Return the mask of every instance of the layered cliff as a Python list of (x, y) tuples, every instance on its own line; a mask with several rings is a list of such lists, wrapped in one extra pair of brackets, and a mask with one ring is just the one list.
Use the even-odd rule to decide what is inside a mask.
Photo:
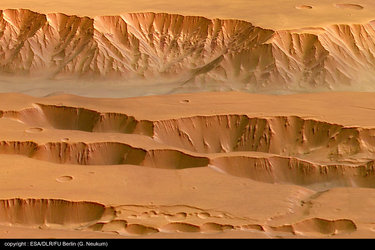
[(170, 84), (172, 90), (188, 86), (218, 89), (238, 89), (251, 91), (276, 90), (327, 90), (331, 89), (372, 90), (375, 67), (375, 37), (374, 22), (363, 24), (341, 25), (293, 30), (273, 30), (257, 27), (246, 21), (211, 19), (201, 17), (148, 13), (127, 14), (119, 16), (99, 16), (94, 18), (71, 16), (60, 14), (41, 14), (26, 10), (2, 10), (0, 14), (0, 76), (5, 77), (25, 76), (29, 79), (66, 79), (98, 81), (118, 80), (124, 83), (135, 82), (140, 86), (149, 83)]

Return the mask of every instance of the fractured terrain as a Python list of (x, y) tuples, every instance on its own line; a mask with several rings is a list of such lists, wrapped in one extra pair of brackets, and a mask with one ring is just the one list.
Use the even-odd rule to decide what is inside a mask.
[[(8, 9), (0, 12), (0, 74), (5, 82), (17, 77), (18, 82), (33, 81), (37, 83), (46, 82), (47, 85), (56, 80), (70, 80), (85, 82), (96, 82), (107, 81), (131, 85), (152, 85), (154, 89), (166, 86), (163, 93), (211, 90), (241, 90), (254, 92), (307, 91), (345, 90), (364, 91), (373, 90), (372, 83), (374, 79), (374, 43), (375, 35), (374, 22), (346, 24), (334, 24), (321, 27), (310, 27), (286, 30), (275, 30), (254, 26), (249, 22), (238, 20), (207, 19), (203, 17), (168, 14), (143, 13), (127, 14), (116, 16), (98, 16), (94, 18), (73, 16), (58, 13), (52, 14), (42, 14), (26, 10), (14, 10)], [(123, 93), (123, 95), (144, 95), (153, 91), (147, 91), (143, 93)], [(353, 5), (338, 4), (338, 9)]]
[[(66, 95), (38, 98), (17, 94), (3, 94), (0, 103), (1, 116), (0, 169), (3, 179), (1, 224), (9, 233), (19, 228), (39, 230), (32, 232), (43, 235), (58, 229), (77, 235), (90, 232), (115, 237), (205, 237), (279, 237), (346, 237), (372, 234), (371, 210), (374, 192), (374, 128), (365, 124), (373, 122), (365, 117), (374, 111), (370, 107), (374, 96), (368, 93), (358, 94), (363, 98), (352, 100), (350, 93), (312, 94), (294, 96), (292, 102), (290, 96), (269, 97), (233, 92), (114, 99), (97, 99)], [(346, 112), (353, 112), (349, 122), (339, 122), (343, 117), (332, 108), (332, 114), (323, 119), (315, 116), (330, 113), (319, 108), (335, 103), (342, 100)], [(355, 215), (345, 208), (347, 201), (363, 197), (365, 206)], [(258, 113), (263, 111), (253, 104), (263, 102), (262, 108), (274, 111), (265, 116)], [(189, 115), (189, 108), (196, 110), (195, 106), (202, 107), (196, 116)], [(302, 103), (315, 109), (299, 110)], [(329, 203), (337, 198), (338, 203)], [(237, 109), (241, 102), (242, 111)], [(19, 182), (10, 181), (17, 177)], [(228, 207), (228, 203), (238, 205)], [(93, 104), (100, 108), (92, 109)], [(70, 194), (68, 190), (77, 190)], [(22, 103), (15, 101), (22, 98)], [(202, 99), (199, 95), (208, 96)]]
[[(308, 237), (339, 238), (374, 237), (375, 179), (375, 105), (374, 101), (375, 61), (375, 22), (368, 18), (375, 6), (372, 2), (361, 0), (354, 2), (294, 0), (282, 5), (282, 0), (274, 0), (260, 8), (257, 1), (239, 1), (227, 8), (228, 15), (213, 15), (224, 8), (218, 2), (218, 9), (209, 9), (210, 2), (201, 3), (197, 15), (191, 15), (197, 1), (193, 0), (185, 5), (184, 15), (157, 13), (156, 9), (143, 7), (144, 12), (121, 14), (80, 16), (63, 14), (56, 11), (46, 14), (24, 9), (0, 9), (0, 237), (5, 238), (108, 238), (144, 237), (157, 238), (304, 238)], [(147, 6), (147, 2), (139, 0), (138, 5)]]

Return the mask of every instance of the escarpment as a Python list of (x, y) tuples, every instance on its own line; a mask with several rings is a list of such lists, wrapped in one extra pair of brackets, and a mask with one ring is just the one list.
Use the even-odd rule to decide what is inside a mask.
[(83, 225), (87, 226), (95, 222), (100, 220), (102, 216), (111, 211), (111, 208), (107, 208), (103, 205), (98, 203), (82, 201), (83, 202), (77, 202), (55, 199), (25, 199), (15, 198), (17, 199), (0, 200), (0, 207), (2, 211), (0, 218), (0, 223), (3, 224), (17, 225), (32, 226), (55, 226), (73, 228), (78, 228)]
[[(0, 151), (0, 238), (34, 237), (39, 238), (160, 238), (171, 237), (224, 238), (229, 237), (284, 238), (322, 237), (327, 238), (366, 237), (374, 234), (375, 178), (375, 94), (375, 22), (369, 18), (374, 7), (366, 0), (349, 3), (339, 3), (332, 0), (314, 3), (273, 0), (268, 3), (240, 0), (222, 13), (227, 1), (216, 3), (218, 9), (208, 8), (215, 3), (198, 3), (199, 10), (194, 10), (192, 2), (181, 12), (207, 16), (190, 16), (162, 13), (120, 13), (131, 10), (114, 7), (116, 2), (139, 9), (176, 13), (166, 6), (164, 0), (153, 3), (154, 8), (142, 8), (142, 1), (132, 4), (114, 0), (104, 9), (88, 17), (54, 13), (44, 14), (24, 9), (0, 9)], [(81, 3), (68, 13), (87, 13), (99, 8), (95, 0), (90, 8), (80, 11)], [(242, 6), (244, 10), (234, 16), (247, 20), (228, 19)], [(109, 242), (97, 241), (87, 245), (106, 246)], [(56, 245), (59, 241), (42, 241), (40, 245)], [(7, 246), (24, 246), (20, 240)], [(116, 16), (99, 16), (100, 12)], [(66, 8), (54, 9), (63, 12)]]
[(305, 119), (295, 116), (284, 116), (264, 118), (260, 117), (251, 117), (244, 115), (218, 115), (216, 116), (200, 116), (160, 121), (155, 122), (154, 129), (154, 138), (159, 141), (167, 144), (197, 152), (213, 153), (243, 151), (252, 151), (269, 153), (288, 156), (306, 156), (320, 153), (325, 154), (324, 159), (338, 160), (349, 155), (354, 155), (368, 149), (368, 153), (372, 153), (373, 130), (353, 127), (345, 127), (341, 125), (309, 119)]
[(320, 162), (346, 162), (348, 158), (356, 156), (362, 162), (366, 162), (371, 158), (375, 151), (374, 129), (343, 125), (296, 116), (281, 116), (261, 117), (237, 114), (229, 114), (183, 117), (179, 118), (155, 120), (141, 120), (123, 113), (107, 112), (101, 112), (84, 108), (59, 105), (33, 104), (33, 108), (26, 108), (19, 111), (3, 111), (3, 119), (11, 119), (36, 128), (47, 128), (61, 130), (74, 130), (91, 133), (109, 133), (132, 134), (144, 136), (160, 144), (201, 154), (240, 152), (260, 152), (284, 156), (300, 157), (306, 159), (321, 158)]
[[(48, 133), (48, 131), (75, 131), (72, 139), (53, 139), (45, 138), (43, 142), (33, 141), (7, 140), (0, 141), (0, 154), (8, 154), (19, 155), (38, 160), (61, 164), (88, 165), (132, 165), (175, 170), (193, 168), (209, 167), (222, 173), (268, 183), (290, 183), (298, 185), (314, 187), (321, 184), (336, 186), (357, 186), (373, 188), (375, 144), (375, 129), (349, 126), (297, 116), (253, 116), (242, 114), (228, 114), (197, 116), (155, 120), (142, 120), (124, 113), (102, 112), (90, 109), (70, 106), (35, 103), (31, 107), (16, 111), (2, 111), (3, 115), (2, 119), (10, 119), (32, 127), (26, 130), (30, 135)], [(100, 133), (103, 137), (99, 140), (92, 139), (88, 142), (82, 141), (81, 137), (74, 138), (81, 133), (90, 136)], [(116, 135), (127, 134), (117, 139)]]
[(27, 10), (8, 10), (0, 11), (0, 77), (22, 77), (53, 80), (70, 79), (94, 82), (111, 80), (135, 84), (141, 86), (149, 84), (168, 84), (172, 91), (189, 86), (197, 88), (230, 89), (238, 89), (246, 91), (277, 91), (281, 90), (304, 91), (329, 90), (367, 90), (373, 88), (375, 66), (373, 49), (375, 39), (374, 22), (359, 24), (338, 24), (314, 29), (284, 30), (273, 30), (257, 27), (246, 21), (234, 20), (208, 19), (203, 17), (160, 13), (146, 13), (126, 14), (118, 16), (99, 16), (94, 18), (71, 16), (58, 13), (44, 15)]

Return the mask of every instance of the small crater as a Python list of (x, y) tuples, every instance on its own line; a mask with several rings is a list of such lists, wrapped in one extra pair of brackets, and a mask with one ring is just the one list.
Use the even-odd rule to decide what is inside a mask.
[(142, 214), (138, 216), (138, 218), (143, 219), (149, 219), (150, 218), (150, 214), (147, 212), (142, 212), (144, 213), (140, 213)]
[(29, 128), (25, 130), (25, 132), (30, 133), (39, 133), (43, 131), (45, 129), (38, 127), (34, 127), (36, 128)]
[(101, 231), (106, 232), (120, 232), (124, 230), (127, 226), (127, 221), (125, 220), (113, 220), (113, 221), (106, 223), (102, 226)]
[(152, 210), (149, 212), (149, 214), (152, 218), (153, 217), (157, 216), (158, 214), (156, 211)]
[(216, 216), (219, 218), (226, 218), (227, 216), (225, 213), (221, 212), (219, 212)]
[(181, 212), (177, 213), (173, 215), (166, 215), (166, 218), (167, 220), (176, 222), (177, 221), (182, 221), (186, 219), (187, 215), (185, 212)]
[(101, 231), (105, 223), (97, 223), (95, 224), (90, 226), (85, 229), (92, 231), (90, 230), (95, 231)]
[(211, 233), (222, 232), (223, 230), (223, 226), (219, 224), (211, 222), (207, 223), (206, 223), (201, 226), (201, 232), (206, 233)]
[(348, 219), (330, 220), (319, 218), (311, 218), (297, 223), (293, 225), (296, 230), (297, 231), (303, 233), (318, 233), (322, 234), (333, 235), (343, 233), (349, 233), (353, 232), (357, 230), (357, 228), (356, 224), (352, 221)]
[(246, 225), (242, 225), (241, 228), (241, 229), (246, 230), (253, 230), (260, 231), (264, 231), (264, 230), (263, 226), (262, 226), (258, 224), (250, 224)]
[(228, 225), (222, 225), (222, 229), (225, 230), (231, 230), (235, 229), (235, 226), (227, 224)]
[(313, 7), (309, 5), (300, 5), (295, 7), (297, 9), (312, 9)]
[(146, 235), (155, 233), (159, 232), (159, 230), (155, 228), (146, 226), (145, 225), (137, 224), (131, 224), (126, 227), (126, 232), (131, 235)]
[(364, 7), (358, 4), (351, 4), (347, 3), (343, 3), (341, 4), (335, 4), (333, 5), (337, 8), (344, 9), (361, 10), (364, 8)]
[(60, 140), (63, 142), (67, 142), (71, 139), (67, 138), (64, 138)]
[(173, 222), (175, 223), (170, 223), (162, 227), (162, 231), (169, 232), (174, 232), (187, 233), (200, 232), (200, 227), (192, 224), (177, 222)]
[(180, 103), (190, 103), (190, 100), (186, 99), (182, 100), (181, 99)]
[(57, 178), (56, 181), (61, 183), (71, 181), (73, 180), (73, 177), (71, 176), (61, 176)]
[(198, 217), (202, 219), (206, 219), (210, 217), (210, 214), (207, 212), (201, 212), (197, 214)]

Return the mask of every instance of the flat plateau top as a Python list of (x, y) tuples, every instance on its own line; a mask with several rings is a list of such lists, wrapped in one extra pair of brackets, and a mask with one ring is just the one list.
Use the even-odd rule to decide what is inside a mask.
[[(260, 146), (252, 147), (247, 151), (220, 151), (233, 141), (250, 141), (254, 138), (266, 138), (269, 134), (260, 123), (255, 123), (246, 129), (239, 129), (242, 119), (200, 119), (161, 122), (154, 127), (154, 138), (139, 134), (126, 134), (114, 129), (125, 120), (108, 120), (102, 130), (86, 130), (95, 126), (96, 119), (79, 119), (88, 115), (80, 110), (50, 107), (41, 113), (34, 109), (26, 110), (17, 116), (15, 111), (30, 107), (35, 103), (71, 106), (103, 112), (116, 112), (142, 119), (162, 119), (194, 116), (238, 113), (259, 116), (292, 115), (330, 121), (342, 125), (375, 126), (375, 93), (327, 93), (275, 96), (229, 92), (140, 97), (119, 99), (112, 98), (104, 99), (65, 95), (37, 98), (20, 94), (0, 94), (0, 112), (5, 111), (0, 123), (0, 211), (0, 238), (34, 237), (38, 238), (69, 238), (134, 237), (134, 230), (138, 237), (256, 238), (297, 237), (363, 237), (374, 238), (375, 176), (373, 172), (374, 146), (374, 131), (336, 128), (335, 124), (292, 122), (283, 122), (274, 118), (273, 127), (282, 133), (274, 133), (272, 141), (256, 139), (254, 145), (269, 145), (270, 150), (265, 152)], [(56, 218), (60, 224), (44, 222), (44, 217), (38, 215), (47, 208)], [(227, 230), (212, 232), (212, 226), (229, 225)], [(94, 231), (86, 225), (103, 226)], [(299, 140), (301, 134), (313, 140)], [(147, 227), (152, 227), (152, 234), (145, 234)], [(144, 156), (130, 153), (139, 151), (145, 152)], [(201, 163), (202, 157), (207, 157), (208, 164)], [(19, 218), (20, 223), (16, 224), (10, 218)], [(127, 145), (138, 150), (128, 152)], [(131, 161), (119, 161), (127, 156)], [(47, 122), (43, 123), (43, 117), (49, 117)], [(82, 224), (81, 217), (88, 221)]]
[(296, 116), (349, 126), (374, 127), (375, 121), (375, 93), (353, 92), (336, 92), (301, 94), (285, 95), (266, 95), (237, 92), (208, 92), (204, 93), (183, 94), (122, 98), (91, 98), (72, 95), (60, 95), (40, 98), (14, 93), (0, 93), (0, 111), (19, 110), (32, 107), (35, 102), (50, 105), (61, 105), (71, 107), (80, 107), (101, 112), (109, 112), (122, 113), (136, 117), (137, 119), (154, 120), (172, 119), (184, 117), (238, 114), (248, 115), (254, 117), (286, 116)]
[(83, 1), (69, 0), (57, 0), (53, 1), (47, 0), (2, 0), (0, 3), (0, 9), (19, 8), (30, 9), (37, 12), (46, 13), (59, 12), (72, 15), (85, 16), (120, 15), (124, 13), (143, 12), (160, 12), (174, 14), (201, 16), (209, 18), (236, 19), (245, 20), (251, 22), (255, 25), (265, 28), (276, 29), (291, 29), (309, 27), (317, 27), (332, 24), (341, 24), (364, 23), (375, 19), (375, 2), (371, 0), (356, 0), (352, 1), (336, 0), (268, 0), (264, 1), (254, 0), (205, 0), (207, 1), (193, 0), (188, 1), (180, 0), (140, 0), (136, 1), (128, 0), (110, 0), (106, 1), (98, 0)]

